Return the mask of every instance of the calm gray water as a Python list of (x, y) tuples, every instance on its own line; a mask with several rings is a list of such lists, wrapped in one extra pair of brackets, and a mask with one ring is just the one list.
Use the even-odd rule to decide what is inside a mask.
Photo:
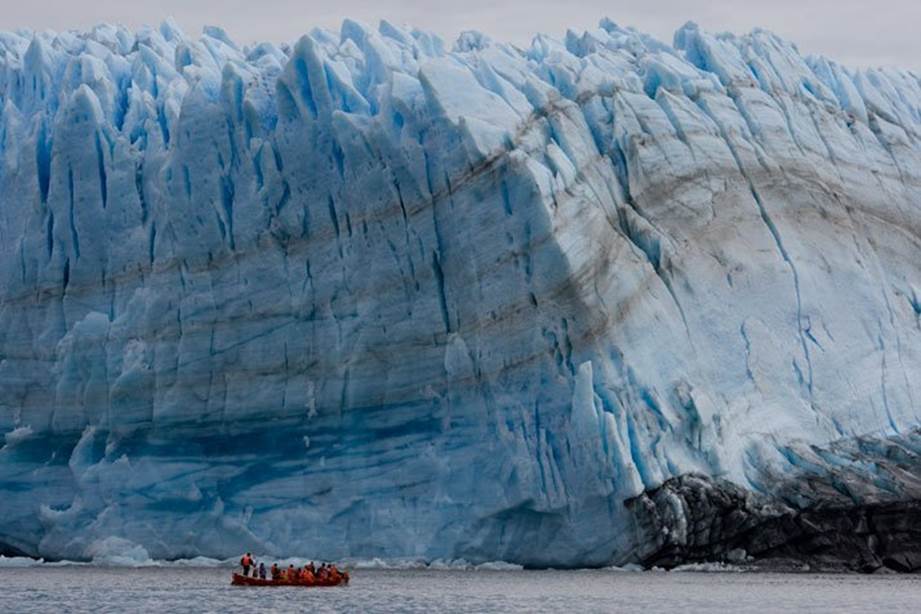
[(269, 612), (637, 612), (649, 613), (719, 612), (921, 612), (921, 577), (752, 573), (691, 573), (587, 571), (357, 571), (349, 587), (319, 589), (230, 587), (228, 570), (157, 568), (135, 569), (111, 569), (88, 567), (0, 569), (0, 602), (6, 612), (24, 613), (39, 612), (207, 612), (259, 614)]

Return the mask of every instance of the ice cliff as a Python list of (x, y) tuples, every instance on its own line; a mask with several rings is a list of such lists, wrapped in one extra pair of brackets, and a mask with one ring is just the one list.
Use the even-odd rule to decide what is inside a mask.
[(107, 25), (85, 32), (0, 33), (0, 551), (49, 557), (90, 558), (116, 540), (160, 558), (236, 555), (242, 549), (285, 555), (499, 559), (530, 565), (595, 565), (635, 558), (641, 534), (624, 502), (685, 473), (715, 477), (755, 493), (770, 493), (777, 478), (816, 464), (862, 467), (872, 479), (872, 462), (804, 451), (864, 435), (888, 437), (911, 432), (921, 419), (921, 78), (896, 69), (853, 71), (825, 58), (803, 57), (794, 46), (763, 30), (739, 37), (682, 27), (671, 46), (604, 19), (598, 28), (556, 39), (538, 35), (526, 50), (467, 32), (451, 47), (425, 32), (345, 22), (339, 33), (315, 30), (292, 45), (240, 47), (217, 27), (188, 38), (172, 22), (135, 32)]

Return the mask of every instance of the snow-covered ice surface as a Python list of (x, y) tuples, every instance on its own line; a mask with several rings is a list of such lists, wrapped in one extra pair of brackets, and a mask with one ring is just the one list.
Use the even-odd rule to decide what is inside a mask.
[(919, 426), (921, 374), (921, 81), (912, 73), (889, 69), (855, 72), (824, 58), (803, 58), (794, 46), (762, 30), (740, 37), (708, 34), (689, 23), (670, 46), (604, 19), (598, 28), (557, 39), (539, 35), (526, 50), (466, 32), (453, 47), (424, 32), (345, 21), (339, 33), (315, 30), (291, 46), (239, 47), (217, 27), (190, 38), (171, 23), (136, 31), (101, 25), (86, 33), (0, 33), (0, 545), (9, 553), (88, 560), (230, 557), (245, 549), (274, 555), (568, 565), (616, 565), (628, 561), (636, 539), (622, 500), (689, 471), (725, 477), (746, 488), (767, 489), (765, 475), (783, 475), (804, 458), (788, 450), (865, 434), (890, 435)]

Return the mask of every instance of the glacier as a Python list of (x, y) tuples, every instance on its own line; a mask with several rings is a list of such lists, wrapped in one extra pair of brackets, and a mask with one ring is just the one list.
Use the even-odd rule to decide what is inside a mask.
[(539, 34), (525, 49), (467, 31), (451, 46), (432, 34), (383, 22), (376, 28), (346, 20), (339, 31), (313, 30), (292, 45), (238, 45), (216, 26), (190, 38), (172, 21), (136, 31), (104, 24), (85, 32), (0, 32), (0, 554), (87, 561), (119, 544), (155, 558), (231, 557), (243, 550), (285, 556), (507, 561), (528, 566), (611, 565), (638, 561), (648, 544), (628, 502), (690, 474), (716, 478), (746, 492), (770, 496), (782, 480), (848, 466), (875, 480), (881, 461), (827, 451), (872, 436), (916, 460), (921, 450), (906, 445), (921, 416), (921, 77), (898, 69), (852, 70), (758, 29), (747, 35), (711, 34), (689, 22), (669, 45), (605, 19), (596, 28), (557, 39)]

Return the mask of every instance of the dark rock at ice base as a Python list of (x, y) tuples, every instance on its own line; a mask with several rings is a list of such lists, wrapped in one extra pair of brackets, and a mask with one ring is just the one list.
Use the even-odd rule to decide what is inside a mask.
[(815, 457), (846, 459), (854, 464), (837, 466), (808, 463), (799, 475), (779, 479), (763, 489), (770, 494), (754, 493), (722, 479), (692, 473), (680, 476), (625, 502), (636, 518), (637, 542), (642, 545), (638, 555), (645, 566), (671, 568), (684, 564), (715, 561), (751, 564), (764, 568), (830, 570), (915, 572), (921, 570), (921, 490), (918, 479), (921, 462), (917, 452), (921, 437), (917, 431), (907, 436), (888, 439), (858, 439), (834, 444), (828, 449), (812, 448)]

